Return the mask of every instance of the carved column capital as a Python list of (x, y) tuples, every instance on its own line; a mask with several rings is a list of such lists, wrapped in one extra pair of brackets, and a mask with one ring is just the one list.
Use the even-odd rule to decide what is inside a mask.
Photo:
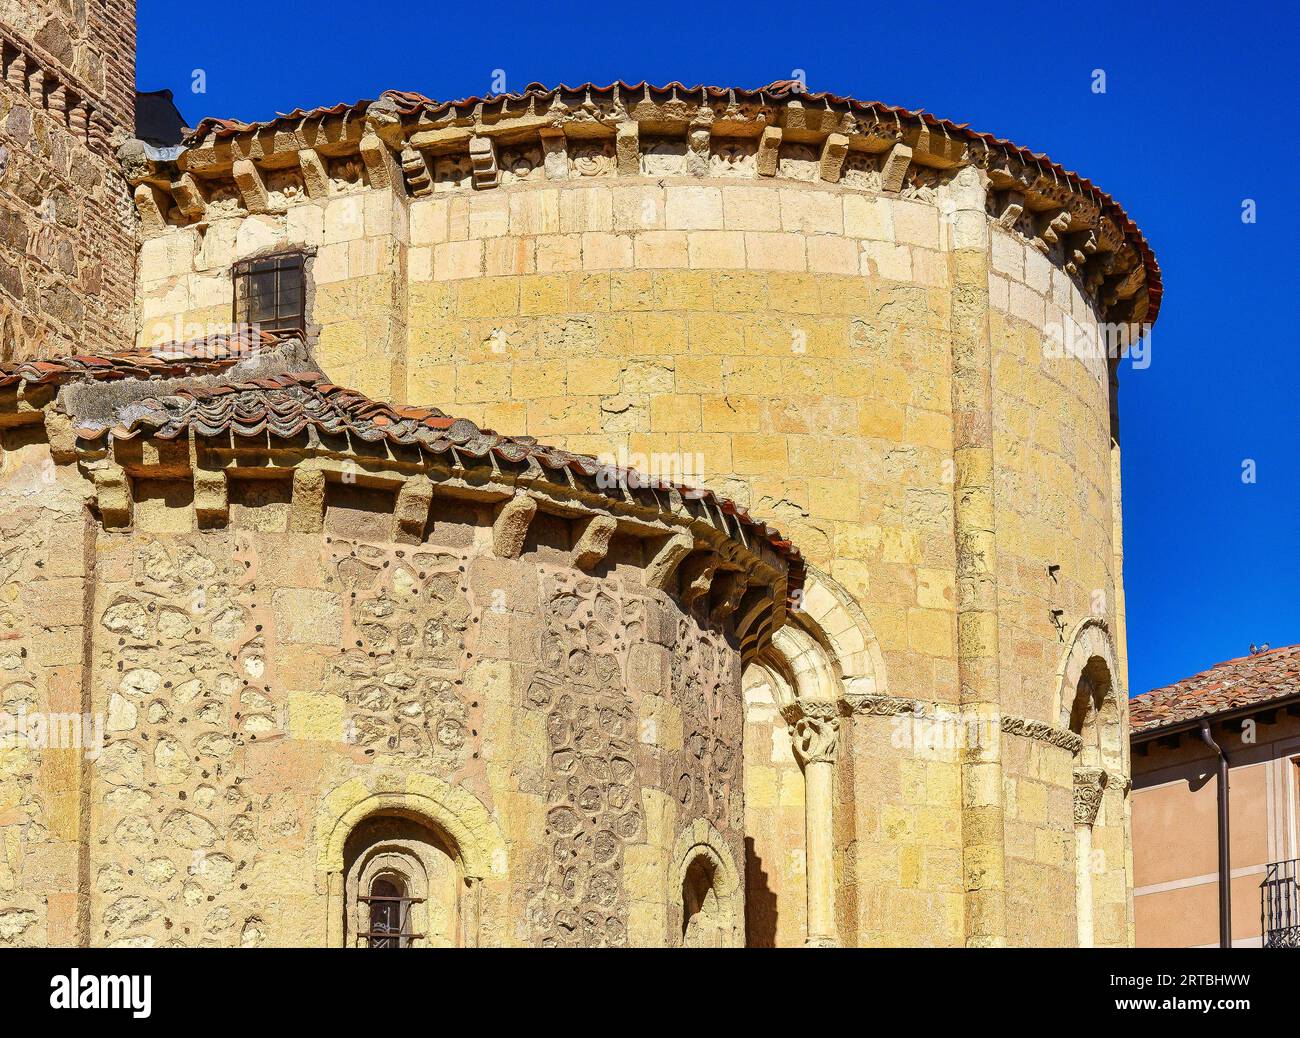
[(1074, 809), (1074, 820), (1076, 825), (1092, 826), (1096, 819), (1108, 778), (1107, 772), (1100, 768), (1079, 768), (1074, 771), (1073, 799)]
[(839, 718), (838, 710), (835, 703), (801, 701), (794, 706), (788, 719), (791, 725), (793, 751), (801, 767), (814, 763), (834, 763), (838, 746)]

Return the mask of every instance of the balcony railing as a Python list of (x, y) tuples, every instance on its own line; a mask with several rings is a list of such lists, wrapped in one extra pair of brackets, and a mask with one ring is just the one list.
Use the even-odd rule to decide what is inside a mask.
[(1300, 886), (1297, 882), (1300, 858), (1269, 864), (1266, 868), (1266, 875), (1261, 887), (1263, 946), (1267, 948), (1293, 947), (1300, 948)]

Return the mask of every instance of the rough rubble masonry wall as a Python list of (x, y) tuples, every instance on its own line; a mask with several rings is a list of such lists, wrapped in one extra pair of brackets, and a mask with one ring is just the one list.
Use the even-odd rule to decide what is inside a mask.
[(118, 533), (87, 524), (73, 468), (51, 466), (45, 445), (10, 442), (0, 511), (7, 587), (37, 590), (35, 610), (11, 593), (4, 605), (5, 710), (80, 710), (82, 694), (107, 726), (103, 756), (86, 764), (78, 751), (4, 749), (1, 772), (0, 939), (4, 944), (233, 945), (340, 943), (334, 840), (377, 804), (405, 813), (434, 802), (463, 882), (423, 939), (429, 944), (679, 944), (683, 939), (682, 872), (688, 851), (704, 846), (718, 866), (710, 943), (735, 943), (743, 933), (743, 827), (740, 662), (730, 637), (694, 620), (669, 595), (644, 585), (640, 543), (616, 536), (605, 563), (588, 575), (569, 561), (577, 534), (564, 519), (538, 516), (517, 559), (493, 556), (491, 510), (440, 503), (421, 544), (389, 541), (393, 510), (378, 491), (330, 483), (320, 532), (294, 532), (289, 486), (260, 479), (233, 483), (227, 528), (200, 530), (185, 482), (135, 479), (133, 530)]

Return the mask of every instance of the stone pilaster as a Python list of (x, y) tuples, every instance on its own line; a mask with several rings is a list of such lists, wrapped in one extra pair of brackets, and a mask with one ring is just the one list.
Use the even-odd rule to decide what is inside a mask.
[[(1116, 678), (1119, 688), (1117, 698), (1122, 712), (1123, 750), (1123, 772), (1130, 777), (1132, 773), (1127, 735), (1128, 729), (1128, 695), (1129, 686), (1123, 540), (1120, 426), (1118, 396), (1118, 361), (1109, 364), (1109, 403), (1111, 428), (1110, 451), (1110, 473), (1113, 565), (1112, 570), (1114, 622), (1113, 633), (1118, 674)], [(1126, 903), (1126, 927), (1129, 947), (1135, 943), (1135, 922), (1133, 900), (1133, 861), (1131, 803), (1126, 795), (1124, 802), (1123, 830)]]
[[(966, 167), (951, 184), (949, 269), (951, 286), (953, 451), (954, 473), (953, 503), (956, 562), (958, 676), (962, 711), (970, 719), (1001, 713), (998, 674), (998, 617), (992, 416), (992, 363), (988, 316), (988, 224), (985, 211), (987, 179), (977, 167)], [(962, 758), (962, 839), (966, 908), (966, 943), (972, 946), (999, 946), (1005, 944), (1005, 861), (1001, 731), (997, 724), (980, 726), (985, 738), (964, 748)]]

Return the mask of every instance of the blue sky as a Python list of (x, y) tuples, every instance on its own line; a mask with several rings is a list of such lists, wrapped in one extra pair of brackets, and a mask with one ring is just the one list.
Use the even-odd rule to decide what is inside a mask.
[[(1130, 690), (1141, 692), (1246, 652), (1251, 642), (1300, 643), (1300, 345), (1297, 341), (1297, 116), (1300, 20), (1295, 4), (1108, 3), (1045, 5), (763, 3), (594, 5), (500, 2), (471, 6), (346, 6), (322, 18), (320, 0), (228, 0), (217, 7), (139, 0), (138, 83), (143, 90), (170, 86), (190, 124), (207, 114), (258, 120), (281, 110), (375, 97), (390, 86), (448, 99), (489, 92), (497, 69), (513, 91), (530, 83), (642, 81), (755, 86), (804, 70), (809, 88), (921, 108), (1045, 152), (1114, 195), (1144, 230), (1162, 266), (1166, 291), (1147, 369), (1120, 372)], [(1094, 69), (1106, 71), (1106, 93), (1091, 91)], [(1256, 223), (1241, 220), (1245, 199), (1255, 200)], [(195, 69), (203, 69), (205, 94), (191, 93)], [(1254, 461), (1255, 482), (1242, 481), (1246, 461)]]

